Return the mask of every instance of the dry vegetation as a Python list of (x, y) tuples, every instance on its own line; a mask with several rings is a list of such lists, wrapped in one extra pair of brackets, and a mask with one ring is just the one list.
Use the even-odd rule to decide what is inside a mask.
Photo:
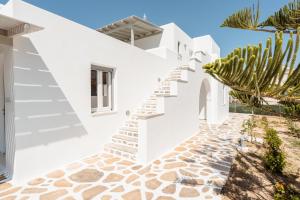
[[(283, 142), (282, 146), (286, 156), (287, 164), (282, 175), (274, 175), (265, 169), (263, 161), (263, 156), (265, 149), (263, 144), (246, 143), (249, 150), (247, 153), (239, 152), (232, 166), (229, 178), (222, 191), (223, 196), (223, 200), (238, 200), (242, 199), (245, 200), (264, 199), (268, 200), (273, 199), (274, 193), (274, 186), (276, 182), (282, 182), (293, 186), (296, 190), (300, 191), (300, 139), (290, 134), (285, 118), (268, 116), (269, 127), (276, 129), (279, 133), (279, 135)], [(264, 136), (264, 130), (261, 121), (261, 116), (256, 116), (257, 127), (254, 130), (256, 137), (263, 138)], [(300, 126), (300, 122), (296, 123)]]

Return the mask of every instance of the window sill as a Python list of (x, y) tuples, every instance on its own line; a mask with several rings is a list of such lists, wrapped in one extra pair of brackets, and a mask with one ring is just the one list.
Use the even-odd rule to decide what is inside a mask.
[(92, 113), (91, 112), (92, 117), (94, 117), (108, 115), (116, 114), (118, 112), (115, 110), (111, 111), (99, 111)]

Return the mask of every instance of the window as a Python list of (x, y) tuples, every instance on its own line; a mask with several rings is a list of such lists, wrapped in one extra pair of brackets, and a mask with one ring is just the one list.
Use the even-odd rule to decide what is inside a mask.
[(112, 111), (113, 109), (113, 83), (114, 73), (113, 69), (104, 67), (92, 66), (91, 71), (91, 109), (92, 113), (99, 112)]
[(177, 53), (180, 54), (180, 46), (181, 44), (178, 40), (177, 47)]

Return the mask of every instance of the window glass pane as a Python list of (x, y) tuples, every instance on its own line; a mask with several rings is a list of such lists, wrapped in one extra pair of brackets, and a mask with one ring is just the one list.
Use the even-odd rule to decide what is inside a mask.
[(109, 105), (109, 91), (108, 78), (109, 72), (103, 72), (102, 75), (102, 87), (103, 103), (103, 107), (108, 107)]
[(98, 102), (97, 93), (98, 87), (97, 72), (96, 70), (91, 70), (91, 100), (92, 110), (94, 107), (94, 109), (98, 107), (97, 104), (98, 106)]

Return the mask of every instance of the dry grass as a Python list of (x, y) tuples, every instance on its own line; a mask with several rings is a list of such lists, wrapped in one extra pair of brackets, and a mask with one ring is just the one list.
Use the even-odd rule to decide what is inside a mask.
[[(265, 169), (263, 161), (263, 155), (265, 150), (263, 144), (258, 144), (246, 143), (249, 150), (246, 154), (239, 152), (232, 166), (229, 178), (222, 190), (223, 198), (225, 200), (238, 200), (242, 199), (245, 200), (264, 199), (266, 200), (273, 199), (274, 191), (274, 184), (278, 181), (293, 185), (296, 189), (300, 190), (300, 139), (290, 135), (284, 118), (269, 116), (267, 118), (269, 122), (269, 127), (276, 129), (279, 133), (280, 138), (283, 140), (283, 148), (287, 158), (287, 165), (282, 175), (274, 175)], [(264, 138), (263, 126), (260, 124), (261, 120), (261, 116), (256, 117), (258, 127), (254, 129), (256, 137)]]

